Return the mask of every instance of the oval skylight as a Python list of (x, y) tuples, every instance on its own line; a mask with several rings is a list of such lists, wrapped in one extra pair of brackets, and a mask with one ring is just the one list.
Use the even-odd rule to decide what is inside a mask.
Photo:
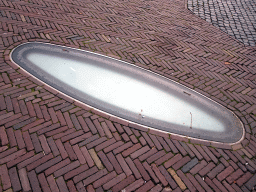
[(11, 57), (14, 62), (33, 75), (47, 84), (64, 93), (93, 107), (122, 118), (140, 124), (169, 132), (212, 141), (230, 143), (234, 143), (240, 140), (243, 134), (243, 126), (239, 119), (229, 110), (192, 90), (156, 74), (130, 64), (111, 58), (101, 55), (81, 50), (49, 44), (39, 43), (26, 43), (15, 48), (11, 53)]

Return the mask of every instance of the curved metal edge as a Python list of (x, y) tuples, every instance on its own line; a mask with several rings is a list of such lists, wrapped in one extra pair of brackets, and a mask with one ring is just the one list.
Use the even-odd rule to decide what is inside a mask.
[[(204, 141), (217, 144), (222, 144), (230, 146), (238, 144), (245, 138), (245, 130), (244, 125), (238, 116), (232, 111), (219, 103), (204, 95), (180, 83), (166, 77), (154, 72), (124, 61), (114, 58), (97, 53), (92, 52), (81, 49), (66, 46), (53, 44), (49, 43), (35, 41), (33, 42), (26, 42), (14, 47), (10, 53), (10, 61), (16, 65), (18, 67), (35, 79), (45, 85), (46, 85), (57, 92), (62, 94), (67, 97), (79, 103), (84, 105), (88, 108), (99, 111), (100, 112), (106, 114), (111, 117), (117, 118), (126, 122), (138, 125), (138, 126), (143, 127), (147, 129), (151, 129), (165, 134), (174, 135), (178, 136), (182, 138), (186, 138), (200, 141)], [(242, 136), (240, 140), (234, 143), (225, 143), (208, 140), (200, 139), (183, 135), (168, 132), (158, 129), (150, 127), (124, 119), (106, 112), (89, 105), (82, 102), (62, 92), (47, 84), (33, 75), (28, 72), (19, 65), (13, 61), (12, 56), (12, 54), (15, 49), (16, 48), (26, 44), (32, 44), (30, 43), (35, 43), (53, 45), (60, 47), (72, 49), (85, 52), (90, 53), (108, 58), (113, 59), (120, 62), (139, 68), (145, 71), (149, 72), (158, 76), (166, 79), (181, 86), (206, 98), (217, 104), (222, 107), (223, 107), (230, 112), (239, 119), (240, 122), (242, 126), (242, 132), (243, 132)]]

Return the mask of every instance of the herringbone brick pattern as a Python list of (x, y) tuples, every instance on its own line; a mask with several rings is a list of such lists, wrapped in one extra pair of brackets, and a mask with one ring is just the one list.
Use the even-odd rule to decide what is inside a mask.
[[(253, 191), (256, 184), (256, 65), (256, 49), (242, 44), (185, 9), (184, 2), (180, 0), (131, 1), (121, 0), (86, 0), (60, 0), (56, 1), (42, 0), (0, 0), (0, 82), (0, 191), (127, 191)], [(246, 132), (244, 140), (240, 143), (231, 145), (198, 140), (164, 133), (136, 126), (125, 121), (97, 111), (71, 99), (43, 84), (21, 70), (10, 61), (9, 52), (16, 46), (27, 41), (37, 41), (65, 45), (99, 53), (123, 60), (153, 71), (178, 82), (207, 96), (233, 111), (242, 120)]]

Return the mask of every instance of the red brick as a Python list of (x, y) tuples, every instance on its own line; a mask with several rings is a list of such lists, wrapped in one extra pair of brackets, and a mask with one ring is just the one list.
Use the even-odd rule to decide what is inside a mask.
[(193, 175), (197, 173), (207, 165), (207, 162), (204, 160), (199, 163), (189, 171), (191, 172), (189, 173), (193, 174)]
[(130, 168), (134, 174), (137, 180), (138, 179), (142, 177), (140, 173), (139, 172), (139, 171), (136, 167), (132, 160), (131, 161), (130, 157), (127, 157), (125, 160)]
[(185, 157), (181, 159), (181, 160), (177, 162), (173, 165), (172, 166), (174, 170), (176, 170), (183, 166), (184, 165), (192, 159), (188, 156)]
[(154, 144), (158, 150), (162, 150), (163, 148), (159, 141), (157, 139), (155, 135), (148, 134), (149, 136), (152, 140)]
[(50, 167), (51, 167), (58, 163), (62, 160), (61, 156), (57, 156), (56, 158), (51, 159), (45, 163), (41, 164), (40, 166), (36, 167), (35, 171), (37, 172), (35, 173), (40, 173), (40, 172), (44, 171)]
[(38, 175), (38, 180), (41, 186), (43, 191), (46, 192), (51, 192), (50, 187), (49, 189), (48, 183), (44, 175), (44, 173), (42, 173)]
[(84, 186), (86, 186), (91, 183), (106, 175), (108, 172), (106, 169), (102, 169), (104, 170), (101, 170), (96, 173), (95, 173), (84, 180), (83, 179)]
[(61, 126), (63, 126), (67, 125), (67, 124), (61, 112), (62, 111), (57, 111), (56, 114), (60, 122)]
[(6, 165), (5, 164), (1, 166), (0, 169), (0, 173), (2, 184), (3, 190), (6, 190), (11, 187), (11, 182), (8, 172)]
[(90, 131), (89, 130), (89, 129), (87, 125), (82, 116), (78, 116), (78, 118), (77, 118), (82, 127), (82, 129), (86, 132)]
[[(91, 132), (84, 134), (80, 136), (78, 136), (75, 138), (71, 140), (70, 139), (70, 144), (73, 145), (78, 143), (84, 140), (85, 139), (89, 138), (93, 135), (90, 133)], [(72, 132), (71, 136), (73, 134)]]
[(98, 145), (107, 140), (107, 138), (106, 137), (102, 137), (98, 139), (92, 142), (91, 141), (88, 145), (87, 143), (87, 147), (86, 145), (87, 149), (90, 149)]
[(106, 190), (110, 189), (113, 185), (114, 186), (121, 181), (126, 177), (124, 173), (123, 173), (119, 175), (103, 185), (103, 188)]
[(205, 190), (205, 191), (210, 192), (212, 192), (211, 188), (210, 188), (202, 178), (202, 176), (201, 178), (198, 174), (196, 175), (195, 176), (195, 177), (197, 180)]
[(212, 162), (210, 163), (202, 169), (199, 171), (199, 173), (202, 177), (203, 176), (205, 175), (215, 167), (215, 164)]
[(49, 160), (53, 158), (53, 156), (50, 152), (50, 154), (46, 155), (42, 158), (40, 160), (36, 160), (38, 161), (32, 163), (27, 166), (27, 170), (29, 171), (36, 168), (37, 167)]
[(148, 181), (148, 182), (135, 191), (136, 192), (144, 192), (149, 191), (152, 187), (153, 189), (154, 185), (152, 181)]
[(85, 171), (89, 169), (87, 168), (89, 168), (87, 164), (80, 166), (79, 167), (74, 169), (70, 171), (64, 175), (64, 179), (67, 180)]
[(20, 169), (28, 165), (29, 164), (30, 164), (36, 161), (44, 156), (43, 153), (38, 153), (40, 154), (35, 155), (28, 159), (23, 161), (20, 163), (19, 163), (17, 167), (19, 168), (17, 169)]
[(69, 191), (65, 182), (63, 178), (64, 177), (58, 177), (56, 180), (56, 182), (58, 186), (60, 191), (63, 192), (69, 192)]
[(52, 122), (48, 121), (50, 122), (46, 122), (42, 124), (40, 124), (40, 125), (35, 127), (29, 128), (29, 132), (32, 133), (44, 128), (50, 125), (52, 125)]
[[(132, 142), (127, 142), (129, 143), (126, 143), (119, 147), (113, 150), (113, 152), (115, 155), (119, 153), (132, 146), (133, 145)], [(104, 152), (106, 150), (105, 148)]]
[(32, 101), (30, 101), (26, 102), (26, 103), (29, 114), (31, 117), (35, 117), (36, 115), (34, 108), (31, 102)]
[(65, 127), (61, 127), (53, 130), (45, 133), (45, 134), (47, 137), (52, 136), (65, 131), (69, 129), (67, 126), (63, 126)]
[(186, 176), (184, 174), (180, 169), (179, 171), (178, 169), (177, 174), (185, 184), (188, 188), (190, 191), (196, 191), (196, 189)]
[(56, 114), (54, 110), (52, 109), (54, 108), (48, 108), (49, 113), (51, 117), (53, 123), (57, 123), (58, 121), (57, 115)]
[(210, 179), (212, 179), (225, 168), (223, 164), (218, 164), (213, 170), (212, 168), (212, 172), (211, 170), (207, 175)]
[(2, 125), (2, 127), (0, 127), (0, 136), (1, 146), (7, 145), (9, 143), (6, 132), (5, 133), (5, 129)]
[(111, 139), (110, 139), (104, 142), (99, 145), (98, 144), (95, 148), (95, 151), (99, 151), (103, 149), (116, 142), (117, 141), (113, 138)]
[(219, 174), (217, 175), (217, 179), (221, 181), (231, 174), (234, 170), (230, 165), (229, 167), (228, 167), (223, 171)]
[(93, 183), (94, 188), (97, 188), (101, 186), (109, 181), (115, 177), (116, 177), (116, 173), (117, 172), (113, 171), (112, 172), (103, 177), (99, 179)]
[(34, 152), (32, 151), (30, 152), (25, 154), (22, 156), (17, 157), (19, 158), (14, 159), (11, 161), (7, 163), (7, 167), (9, 168), (27, 159), (33, 156), (34, 156)]
[(153, 155), (148, 158), (147, 161), (149, 164), (155, 161), (156, 160), (160, 159), (160, 158), (166, 154), (164, 150), (160, 151)]
[(103, 163), (105, 167), (106, 167), (109, 172), (112, 171), (113, 171), (114, 167), (113, 169), (113, 166), (108, 159), (105, 154), (101, 151), (99, 152), (97, 153), (99, 154), (97, 154)]
[(107, 156), (109, 160), (113, 166), (117, 173), (117, 174), (121, 174), (122, 173), (122, 169), (117, 160), (116, 159), (116, 158), (111, 152), (107, 154)]
[(240, 187), (246, 182), (253, 176), (250, 172), (246, 172), (248, 173), (245, 173), (242, 177), (237, 180), (237, 183)]
[(117, 192), (122, 190), (124, 188), (130, 184), (135, 181), (135, 179), (133, 175), (132, 175), (128, 177), (113, 187), (112, 190), (113, 192)]
[(166, 162), (164, 164), (165, 168), (169, 168), (170, 167), (174, 164), (182, 159), (182, 156), (179, 154), (176, 155), (172, 158)]
[(189, 173), (185, 175), (187, 176), (187, 177), (193, 185), (194, 187), (195, 185), (195, 189), (196, 188), (198, 192), (204, 192), (205, 191), (200, 185), (194, 177)]
[(27, 151), (30, 151), (34, 149), (34, 147), (29, 134), (28, 131), (24, 131), (26, 132), (23, 132), (23, 137), (26, 147)]
[(192, 144), (187, 144), (188, 146), (193, 152), (200, 161), (201, 159), (202, 161), (203, 157), (198, 151)]
[(138, 179), (140, 180), (137, 180), (125, 188), (124, 187), (123, 191), (129, 192), (136, 191), (134, 190), (140, 187), (145, 183), (143, 179)]
[(66, 159), (52, 166), (45, 170), (45, 172), (44, 172), (46, 176), (47, 176), (55, 172), (65, 166), (69, 164), (70, 164), (70, 160), (68, 159)]
[(96, 134), (97, 132), (97, 130), (92, 122), (89, 118), (85, 118), (85, 121), (92, 133), (92, 134)]
[(91, 157), (88, 151), (85, 146), (83, 147), (80, 148), (80, 149), (87, 162), (89, 166), (90, 167), (94, 166), (94, 162)]
[(45, 107), (44, 105), (40, 107), (44, 118), (46, 121), (49, 121), (51, 118), (46, 107), (46, 105)]
[(136, 151), (142, 147), (141, 144), (137, 143), (139, 144), (136, 144), (124, 151), (122, 153), (123, 156), (126, 157), (132, 153)]
[(12, 128), (8, 128), (7, 130), (6, 128), (6, 132), (9, 140), (10, 146), (11, 147), (17, 146), (16, 137), (15, 139), (14, 133)]
[(47, 177), (47, 180), (49, 184), (51, 191), (54, 191), (59, 192), (59, 190), (54, 178), (53, 175), (51, 175)]
[(17, 148), (15, 147), (12, 148), (7, 150), (1, 153), (0, 154), (0, 159), (2, 159), (2, 158), (7, 156), (17, 151)]
[(79, 145), (75, 145), (74, 144), (73, 149), (76, 155), (77, 156), (80, 163), (81, 164), (85, 164), (86, 162), (86, 161), (83, 155), (78, 146)]
[[(70, 192), (76, 192), (77, 191), (74, 185), (74, 182), (71, 180), (70, 179), (67, 183), (67, 186)], [(88, 190), (87, 188), (88, 192), (91, 192)]]
[(224, 186), (215, 178), (212, 180), (215, 185), (221, 190), (219, 191), (228, 192)]
[(2, 164), (6, 163), (23, 155), (27, 152), (26, 151), (25, 149), (22, 149), (9, 155), (1, 159), (0, 160), (0, 164)]
[(127, 177), (131, 175), (132, 173), (129, 167), (125, 161), (121, 154), (117, 154), (119, 155), (116, 155), (116, 158), (122, 168), (125, 173)]
[(36, 153), (38, 153), (42, 151), (42, 148), (36, 133), (30, 135), (33, 145), (35, 149)]
[(158, 168), (162, 174), (168, 182), (170, 185), (172, 189), (174, 189), (178, 186), (171, 176), (162, 165), (158, 167)]
[(61, 139), (56, 140), (55, 142), (58, 148), (63, 159), (67, 158), (68, 156), (68, 154), (63, 145), (61, 141), (60, 140)]
[(98, 120), (99, 119), (95, 119), (94, 121), (93, 119), (93, 122), (95, 126), (101, 137), (105, 136), (105, 134), (102, 127), (101, 126)]
[(155, 164), (152, 164), (151, 166), (156, 175), (163, 185), (164, 186), (166, 187), (168, 184), (167, 180), (165, 178), (161, 173), (159, 169), (157, 168)]
[(60, 127), (60, 124), (58, 123), (54, 124), (53, 124), (48, 127), (41, 129), (37, 131), (37, 134), (40, 135), (47, 132), (54, 130)]
[(121, 141), (119, 141), (107, 147), (103, 150), (106, 154), (107, 153), (113, 150), (122, 145), (123, 145), (123, 142)]
[(234, 182), (236, 180), (241, 176), (244, 174), (242, 170), (240, 169), (237, 170), (229, 176), (226, 178), (227, 182), (230, 184)]
[(147, 181), (150, 180), (150, 177), (143, 166), (138, 159), (135, 159), (134, 162), (137, 168), (144, 179), (145, 180)]
[(112, 133), (117, 131), (115, 127), (114, 126), (111, 121), (105, 120), (106, 123), (108, 127)]
[(149, 137), (147, 133), (143, 132), (141, 132), (142, 135), (147, 142), (151, 148), (154, 147), (154, 143), (152, 141)]
[(92, 175), (98, 171), (97, 167), (95, 166), (91, 168), (90, 169), (83, 172), (73, 178), (74, 183), (77, 183), (82, 180), (90, 176), (91, 175)]
[(144, 162), (143, 165), (144, 167), (147, 171), (151, 177), (154, 181), (156, 183), (160, 182), (159, 181), (159, 179), (158, 179), (153, 171), (147, 162)]
[(51, 150), (48, 144), (44, 135), (41, 135), (37, 138), (39, 139), (43, 150), (45, 154), (49, 154), (51, 151)]
[(15, 191), (19, 191), (21, 190), (21, 186), (18, 175), (16, 168), (17, 167), (12, 167), (14, 168), (9, 169), (9, 174), (11, 181), (13, 190)]

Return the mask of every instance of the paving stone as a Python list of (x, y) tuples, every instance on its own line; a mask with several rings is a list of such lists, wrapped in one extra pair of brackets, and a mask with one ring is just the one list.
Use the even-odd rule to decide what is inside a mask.
[(21, 183), (23, 191), (24, 191), (26, 192), (31, 190), (30, 184), (28, 178), (27, 173), (25, 168), (21, 169), (17, 172), (19, 172), (19, 176)]
[(114, 186), (120, 182), (126, 177), (124, 173), (123, 173), (119, 175), (103, 185), (103, 187), (106, 191), (107, 190)]
[(112, 191), (115, 192), (121, 191), (121, 189), (125, 188), (125, 187), (135, 181), (135, 179), (133, 175), (131, 175), (129, 176), (125, 179), (116, 185), (112, 188)]
[(37, 178), (36, 174), (34, 170), (33, 170), (29, 172), (28, 173), (28, 177), (33, 191), (41, 191), (41, 189), (39, 185), (39, 182)]
[(18, 175), (16, 168), (17, 167), (12, 167), (14, 168), (9, 169), (9, 174), (11, 182), (13, 189), (13, 191), (20, 191), (22, 189), (21, 186)]
[(38, 175), (38, 179), (43, 191), (50, 192), (51, 191), (48, 183), (45, 177), (44, 173), (42, 173)]
[(181, 170), (185, 173), (189, 171), (196, 165), (197, 165), (198, 161), (198, 160), (199, 159), (195, 158), (193, 159), (187, 163), (187, 164), (183, 166)]

